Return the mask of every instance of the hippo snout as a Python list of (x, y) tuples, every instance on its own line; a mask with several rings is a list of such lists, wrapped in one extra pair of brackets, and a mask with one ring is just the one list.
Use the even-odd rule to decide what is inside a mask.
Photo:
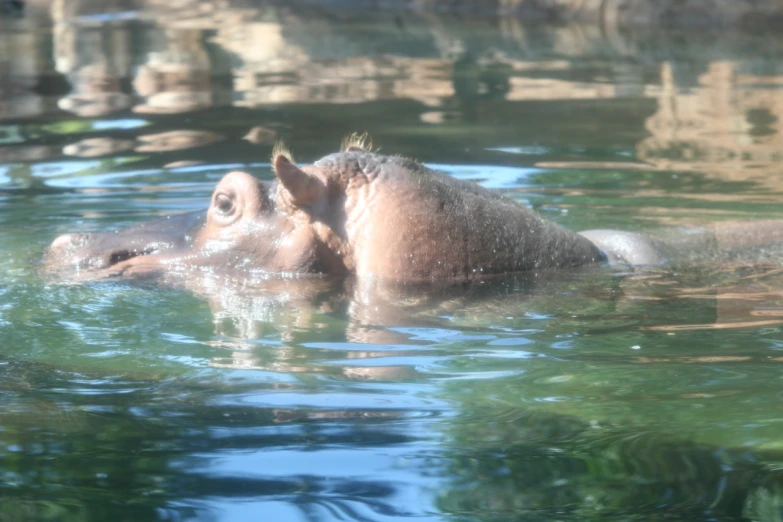
[(52, 269), (61, 266), (68, 266), (80, 268), (101, 269), (109, 267), (137, 256), (149, 253), (149, 248), (143, 249), (129, 248), (118, 245), (112, 246), (106, 245), (107, 241), (100, 234), (80, 233), (66, 233), (57, 237), (50, 245), (47, 257), (47, 263)]
[[(44, 263), (45, 267), (51, 270), (72, 269), (98, 271), (110, 268), (124, 262), (165, 252), (170, 253), (187, 250), (192, 241), (192, 234), (203, 225), (205, 212), (197, 211), (145, 223), (114, 232), (98, 233), (64, 233), (53, 240), (45, 256)], [(155, 263), (152, 259), (147, 258), (144, 262)]]

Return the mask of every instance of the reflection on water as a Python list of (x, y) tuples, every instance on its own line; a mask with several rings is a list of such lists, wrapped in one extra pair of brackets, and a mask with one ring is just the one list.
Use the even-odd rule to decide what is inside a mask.
[(274, 140), (284, 138), (304, 163), (336, 149), (343, 135), (367, 129), (385, 154), (409, 154), (457, 177), (498, 188), (569, 228), (649, 229), (693, 225), (729, 219), (781, 218), (781, 38), (773, 33), (624, 29), (622, 25), (525, 24), (522, 20), (437, 16), (429, 11), (366, 10), (221, 2), (32, 2), (26, 16), (0, 18), (0, 383), (1, 520), (248, 520), (397, 520), (781, 520), (780, 384), (783, 356), (780, 250), (760, 250), (720, 259), (686, 251), (684, 258), (705, 260), (627, 274), (594, 269), (522, 275), (456, 286), (387, 286), (321, 279), (238, 281), (200, 273), (162, 286), (152, 282), (71, 285), (42, 280), (35, 271), (42, 250), (59, 232), (104, 230), (205, 206), (215, 182), (228, 170), (242, 168), (269, 179), (267, 160)]
[[(146, 124), (164, 128), (172, 149), (204, 145), (203, 139), (185, 133), (211, 119), (233, 137), (261, 123), (270, 124), (261, 143), (270, 143), (279, 132), (297, 142), (316, 140), (315, 134), (368, 128), (376, 134), (409, 144), (414, 134), (444, 135), (462, 139), (471, 132), (476, 150), (485, 146), (518, 145), (521, 138), (546, 150), (566, 144), (574, 150), (557, 151), (564, 158), (609, 140), (618, 151), (661, 169), (706, 171), (725, 180), (752, 170), (753, 179), (775, 185), (768, 175), (780, 162), (778, 123), (780, 109), (779, 38), (742, 33), (671, 34), (646, 30), (606, 32), (591, 26), (529, 26), (512, 18), (500, 22), (438, 19), (425, 14), (394, 13), (392, 25), (382, 10), (360, 18), (352, 12), (272, 7), (252, 9), (237, 5), (215, 10), (208, 3), (167, 10), (153, 2), (145, 10), (119, 13), (102, 24), (90, 4), (54, 2), (48, 19), (4, 19), (4, 98), (0, 118), (13, 123), (2, 128), (4, 162), (32, 161), (69, 155), (113, 155), (132, 148), (132, 140), (144, 142), (150, 129), (89, 129), (133, 114)], [(46, 129), (32, 128), (20, 120), (56, 114), (58, 123)], [(371, 118), (366, 103), (387, 102), (382, 122)], [(317, 111), (324, 129), (298, 125)], [(68, 133), (66, 139), (52, 140), (53, 127)], [(347, 121), (333, 111), (353, 111)], [(232, 152), (248, 156), (247, 147)], [(554, 101), (558, 108), (542, 109)], [(524, 125), (535, 118), (537, 126)], [(104, 130), (97, 139), (92, 131)]]

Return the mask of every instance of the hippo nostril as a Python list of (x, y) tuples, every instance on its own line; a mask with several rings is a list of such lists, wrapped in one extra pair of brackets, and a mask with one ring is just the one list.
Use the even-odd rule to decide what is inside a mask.
[(58, 237), (52, 242), (51, 247), (53, 249), (61, 249), (65, 248), (70, 245), (74, 242), (74, 234), (63, 234)]
[(82, 247), (89, 243), (92, 239), (92, 235), (88, 233), (67, 233), (57, 237), (50, 245), (50, 249), (56, 251), (60, 251)]

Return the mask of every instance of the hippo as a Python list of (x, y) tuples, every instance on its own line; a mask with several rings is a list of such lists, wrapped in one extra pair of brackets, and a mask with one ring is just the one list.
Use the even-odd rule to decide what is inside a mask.
[[(465, 280), (533, 270), (570, 268), (599, 263), (628, 267), (661, 264), (666, 258), (658, 243), (640, 234), (610, 230), (596, 230), (577, 233), (546, 220), (525, 206), (475, 183), (456, 179), (407, 158), (375, 153), (364, 135), (346, 138), (339, 152), (328, 155), (308, 166), (297, 166), (288, 150), (276, 145), (271, 161), (276, 180), (267, 184), (242, 171), (230, 172), (217, 184), (206, 212), (191, 212), (109, 233), (61, 235), (53, 241), (45, 257), (46, 267), (62, 270), (70, 269), (84, 277), (127, 276), (194, 269), (287, 275), (319, 274), (408, 281)], [(763, 239), (782, 240), (780, 222), (760, 228)]]

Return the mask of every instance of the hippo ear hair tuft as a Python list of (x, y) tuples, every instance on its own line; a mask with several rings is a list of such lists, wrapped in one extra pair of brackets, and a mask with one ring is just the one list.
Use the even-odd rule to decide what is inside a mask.
[(371, 138), (366, 131), (361, 134), (355, 132), (345, 137), (342, 142), (340, 150), (343, 152), (352, 151), (359, 151), (372, 152), (373, 143)]
[(274, 165), (275, 159), (278, 155), (282, 155), (284, 157), (291, 163), (295, 163), (294, 159), (292, 154), (288, 148), (282, 140), (278, 140), (274, 145), (272, 152), (271, 160), (273, 167)]

